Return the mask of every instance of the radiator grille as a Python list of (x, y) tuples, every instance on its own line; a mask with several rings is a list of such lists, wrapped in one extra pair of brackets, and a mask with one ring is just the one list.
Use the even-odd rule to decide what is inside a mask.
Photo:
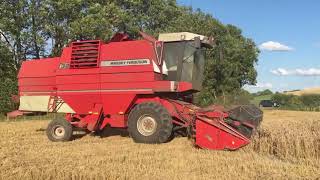
[(72, 54), (71, 59), (70, 68), (85, 68), (98, 67), (99, 54), (100, 44), (101, 46), (101, 41), (97, 40), (92, 40), (94, 41), (87, 41), (73, 42), (72, 45)]

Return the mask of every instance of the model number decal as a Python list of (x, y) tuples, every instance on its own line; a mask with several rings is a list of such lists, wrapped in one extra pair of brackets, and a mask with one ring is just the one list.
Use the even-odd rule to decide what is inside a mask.
[(130, 60), (109, 60), (101, 61), (101, 66), (122, 66), (139, 65), (146, 65), (150, 64), (150, 60), (148, 59), (134, 59)]

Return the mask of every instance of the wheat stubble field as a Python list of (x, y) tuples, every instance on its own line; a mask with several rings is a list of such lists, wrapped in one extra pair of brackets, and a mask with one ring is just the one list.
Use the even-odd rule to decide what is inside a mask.
[(48, 121), (34, 121), (0, 122), (0, 179), (210, 179), (320, 179), (320, 113), (308, 112), (276, 111), (265, 111), (262, 127), (252, 144), (238, 151), (231, 152), (223, 151), (208, 151), (194, 148), (186, 138), (177, 138), (167, 144), (153, 145), (135, 144), (129, 137), (115, 136), (101, 138), (92, 136), (86, 136), (68, 143), (53, 143), (48, 141), (44, 131)]

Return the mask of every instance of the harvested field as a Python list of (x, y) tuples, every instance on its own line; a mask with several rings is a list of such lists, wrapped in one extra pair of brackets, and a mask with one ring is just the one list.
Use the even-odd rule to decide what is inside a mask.
[(312, 94), (320, 94), (320, 88), (316, 87), (317, 88), (309, 88), (301, 90), (291, 91), (285, 92), (285, 94), (292, 95), (296, 95), (298, 96)]
[(48, 121), (36, 121), (0, 122), (0, 179), (207, 179), (211, 178), (218, 179), (320, 179), (320, 113), (312, 112), (272, 111), (265, 111), (265, 117), (261, 129), (252, 144), (238, 151), (233, 152), (200, 150), (192, 147), (191, 142), (184, 138), (177, 138), (167, 144), (155, 145), (135, 144), (130, 138), (117, 135), (103, 138), (91, 136), (86, 136), (67, 143), (53, 143), (48, 141), (44, 131)]

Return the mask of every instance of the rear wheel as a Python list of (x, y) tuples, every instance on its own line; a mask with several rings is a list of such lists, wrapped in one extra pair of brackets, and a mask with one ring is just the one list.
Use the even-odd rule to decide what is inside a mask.
[(65, 141), (69, 141), (72, 139), (72, 135), (73, 131), (72, 126), (69, 122), (64, 119), (53, 119), (49, 124), (46, 130), (46, 132), (48, 139), (54, 142)]
[(128, 128), (129, 133), (135, 142), (142, 143), (163, 143), (168, 141), (172, 133), (172, 129), (173, 127), (172, 123), (172, 119), (170, 115), (166, 109), (160, 104), (152, 102), (144, 103), (139, 104), (132, 109), (129, 115)]

